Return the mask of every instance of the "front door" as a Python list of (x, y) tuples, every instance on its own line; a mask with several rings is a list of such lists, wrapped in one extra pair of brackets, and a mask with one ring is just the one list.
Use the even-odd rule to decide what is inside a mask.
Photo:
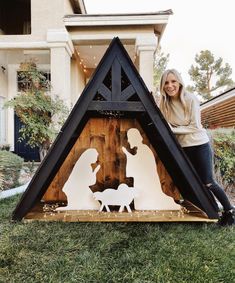
[(37, 147), (33, 148), (26, 144), (26, 141), (24, 140), (20, 142), (18, 140), (20, 136), (19, 131), (22, 125), (22, 123), (16, 114), (14, 116), (15, 134), (15, 139), (14, 137), (15, 142), (14, 143), (15, 153), (21, 157), (24, 158), (25, 161), (40, 161), (39, 154), (39, 150)]

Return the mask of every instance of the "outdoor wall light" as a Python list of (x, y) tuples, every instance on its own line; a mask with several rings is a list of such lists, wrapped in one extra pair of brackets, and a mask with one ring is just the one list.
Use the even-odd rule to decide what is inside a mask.
[(3, 65), (2, 67), (1, 65), (2, 73), (5, 73), (6, 69)]

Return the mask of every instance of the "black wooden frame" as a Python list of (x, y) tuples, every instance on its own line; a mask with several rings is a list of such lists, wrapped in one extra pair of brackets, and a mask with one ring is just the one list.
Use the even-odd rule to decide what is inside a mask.
[[(209, 218), (218, 218), (217, 206), (214, 199), (204, 187), (197, 174), (182, 150), (175, 137), (157, 106), (151, 94), (148, 90), (126, 51), (122, 44), (118, 38), (114, 38), (89, 82), (86, 86), (79, 99), (50, 149), (47, 155), (41, 164), (22, 197), (13, 213), (13, 220), (21, 220), (43, 196), (82, 131), (88, 120), (92, 117), (102, 117), (106, 116), (129, 117), (136, 118), (139, 122), (149, 139), (151, 143), (183, 197), (188, 200), (201, 209), (207, 214)], [(129, 85), (122, 90), (121, 74), (124, 71), (129, 81)], [(107, 74), (110, 74), (111, 85), (107, 87), (104, 83)]]

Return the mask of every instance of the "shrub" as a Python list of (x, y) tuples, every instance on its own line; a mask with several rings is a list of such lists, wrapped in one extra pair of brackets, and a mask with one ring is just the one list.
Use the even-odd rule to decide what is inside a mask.
[(11, 152), (3, 150), (0, 150), (0, 175), (2, 176), (1, 180), (2, 182), (1, 189), (5, 189), (15, 187), (19, 185), (19, 182), (20, 172), (22, 168), (24, 160), (22, 158)]
[(216, 129), (210, 131), (212, 138), (213, 145), (214, 151), (214, 163), (217, 181), (222, 184), (225, 190), (230, 190), (234, 189), (235, 175), (235, 129)]
[(9, 151), (10, 149), (10, 144), (3, 144), (1, 145), (0, 146), (0, 150), (4, 150)]

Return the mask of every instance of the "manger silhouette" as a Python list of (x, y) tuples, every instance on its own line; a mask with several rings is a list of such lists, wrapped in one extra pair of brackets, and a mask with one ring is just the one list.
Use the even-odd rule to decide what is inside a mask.
[(217, 206), (213, 197), (204, 187), (195, 171), (186, 157), (148, 90), (123, 46), (118, 38), (114, 38), (89, 82), (82, 93), (52, 146), (34, 176), (13, 213), (13, 220), (21, 220), (98, 221), (210, 221), (218, 218)]

